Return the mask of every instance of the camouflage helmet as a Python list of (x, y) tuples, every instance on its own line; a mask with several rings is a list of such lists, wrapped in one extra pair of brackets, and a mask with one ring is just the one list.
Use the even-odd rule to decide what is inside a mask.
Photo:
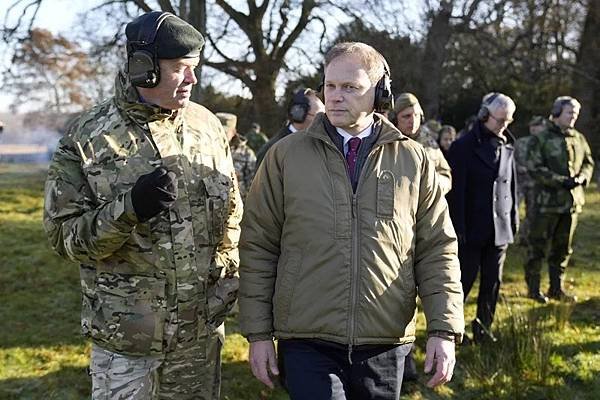
[(407, 92), (399, 94), (395, 100), (394, 113), (396, 114), (405, 109), (409, 107), (414, 106), (416, 112), (422, 116), (424, 115), (423, 110), (417, 98), (414, 94)]
[(545, 125), (545, 123), (546, 119), (542, 116), (538, 115), (536, 115), (532, 117), (528, 124), (528, 126), (532, 126)]
[(215, 114), (218, 118), (225, 129), (227, 131), (230, 129), (235, 129), (237, 122), (237, 117), (235, 114), (223, 112), (219, 112)]

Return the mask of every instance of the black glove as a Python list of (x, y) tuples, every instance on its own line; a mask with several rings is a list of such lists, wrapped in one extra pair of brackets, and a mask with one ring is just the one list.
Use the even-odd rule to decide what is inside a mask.
[(170, 207), (175, 201), (177, 197), (177, 193), (176, 174), (163, 167), (159, 167), (151, 173), (140, 176), (134, 185), (131, 191), (132, 204), (139, 221), (144, 222), (155, 216), (160, 212)]
[(562, 182), (562, 185), (565, 189), (570, 190), (580, 185), (576, 179), (577, 178), (569, 177)]

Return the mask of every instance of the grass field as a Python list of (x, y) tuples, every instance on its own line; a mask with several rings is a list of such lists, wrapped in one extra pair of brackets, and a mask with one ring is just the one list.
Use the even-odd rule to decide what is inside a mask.
[[(495, 346), (462, 347), (458, 349), (458, 362), (453, 381), (442, 389), (430, 390), (423, 385), (427, 378), (424, 374), (417, 383), (405, 385), (404, 399), (532, 399), (557, 400), (600, 399), (600, 194), (593, 188), (588, 190), (586, 206), (578, 228), (572, 267), (568, 270), (569, 289), (580, 298), (575, 306), (555, 303), (540, 307), (524, 297), (525, 287), (522, 277), (523, 249), (516, 246), (510, 248), (505, 270), (502, 299), (495, 328), (499, 341)], [(89, 346), (79, 334), (79, 295), (77, 266), (59, 258), (49, 249), (41, 224), (44, 172), (41, 167), (3, 164), (0, 170), (0, 400), (25, 399), (64, 400), (89, 398), (90, 380), (86, 373)], [(223, 355), (223, 374), (222, 399), (287, 399), (282, 390), (270, 391), (253, 379), (247, 365), (247, 344), (239, 334), (235, 319), (227, 322), (228, 337)], [(417, 343), (417, 359), (422, 369), (424, 340), (422, 333)], [(467, 322), (474, 316), (474, 294), (466, 305)], [(420, 330), (424, 329), (424, 318), (419, 316)]]

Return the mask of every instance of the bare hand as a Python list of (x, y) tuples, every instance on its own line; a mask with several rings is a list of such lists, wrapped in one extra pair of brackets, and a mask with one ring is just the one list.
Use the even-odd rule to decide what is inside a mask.
[(425, 367), (424, 371), (426, 374), (432, 371), (435, 365), (435, 374), (427, 383), (427, 387), (434, 387), (450, 381), (452, 377), (456, 360), (455, 357), (455, 345), (452, 341), (438, 337), (432, 336), (428, 339), (426, 347)]
[(274, 375), (279, 375), (279, 371), (277, 365), (277, 361), (273, 341), (269, 340), (264, 341), (250, 342), (249, 355), (249, 361), (253, 375), (260, 381), (272, 389), (274, 386), (269, 374)]

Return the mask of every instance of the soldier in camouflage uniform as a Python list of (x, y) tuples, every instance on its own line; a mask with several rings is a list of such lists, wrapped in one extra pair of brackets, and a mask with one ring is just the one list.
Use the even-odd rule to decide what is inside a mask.
[(197, 82), (194, 72), (204, 40), (199, 32), (182, 20), (169, 13), (152, 12), (143, 15), (126, 25), (128, 57), (127, 67), (116, 76), (115, 96), (86, 112), (73, 122), (61, 140), (51, 163), (45, 189), (44, 226), (52, 246), (61, 256), (79, 263), (82, 292), (82, 332), (93, 341), (91, 358), (92, 396), (94, 400), (125, 399), (218, 399), (220, 388), (220, 353), (224, 338), (223, 321), (237, 295), (239, 265), (237, 247), (242, 208), (227, 139), (219, 120), (205, 108), (189, 101), (192, 87)]
[(225, 129), (227, 137), (229, 141), (230, 148), (242, 198), (244, 200), (249, 189), (254, 175), (256, 160), (255, 152), (247, 145), (247, 140), (239, 135), (236, 130), (237, 117), (234, 114), (221, 112), (216, 114)]
[[(423, 124), (424, 120), (424, 113), (416, 96), (411, 93), (402, 93), (395, 99), (394, 108), (388, 115), (391, 122), (404, 134), (422, 145), (425, 149), (427, 155), (434, 163), (439, 185), (442, 189), (443, 194), (447, 194), (451, 188), (451, 170), (435, 139), (432, 138), (431, 128)], [(412, 348), (405, 360), (405, 366), (403, 377), (403, 381), (412, 381), (417, 380), (418, 376)]]
[(527, 171), (527, 153), (532, 142), (533, 136), (537, 134), (545, 129), (547, 120), (541, 116), (534, 116), (529, 123), (529, 135), (524, 136), (516, 140), (515, 145), (515, 150), (514, 154), (517, 172), (518, 191), (519, 203), (524, 200), (525, 206), (525, 218), (521, 221), (518, 240), (520, 244), (527, 244), (530, 226), (535, 210), (534, 202), (535, 198), (534, 183)]
[(248, 145), (255, 153), (259, 151), (267, 142), (268, 138), (265, 134), (260, 131), (260, 125), (257, 123), (252, 123), (250, 132), (246, 133), (245, 137), (247, 140)]
[[(389, 113), (390, 120), (402, 133), (424, 146), (429, 157), (434, 163), (439, 183), (445, 195), (451, 190), (451, 170), (449, 165), (440, 149), (438, 144), (433, 137), (434, 133), (431, 132), (431, 128), (421, 125), (424, 119), (423, 111), (417, 98), (411, 93), (402, 93), (397, 98), (395, 102), (394, 110)], [(437, 138), (437, 131), (435, 135)]]
[(572, 251), (572, 243), (578, 216), (584, 204), (584, 189), (591, 180), (594, 164), (589, 146), (584, 136), (574, 128), (580, 109), (580, 103), (572, 97), (563, 96), (556, 99), (552, 109), (550, 126), (533, 138), (528, 153), (528, 172), (535, 181), (536, 203), (537, 211), (531, 225), (528, 258), (525, 268), (525, 275), (530, 297), (542, 302), (548, 301), (540, 290), (540, 274), (546, 253), (546, 245), (551, 244), (548, 259), (550, 288), (547, 296), (556, 300), (575, 301), (575, 297), (564, 292), (564, 276)]

